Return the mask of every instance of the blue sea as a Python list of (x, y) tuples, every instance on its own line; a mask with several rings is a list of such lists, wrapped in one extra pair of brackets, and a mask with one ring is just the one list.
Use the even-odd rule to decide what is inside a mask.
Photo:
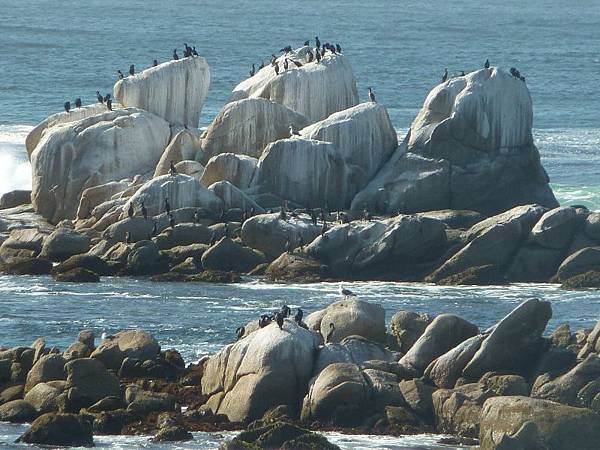
[[(185, 42), (196, 47), (210, 64), (212, 82), (199, 126), (207, 126), (226, 101), (233, 87), (247, 75), (252, 63), (258, 64), (286, 45), (298, 46), (318, 35), (323, 42), (339, 43), (354, 69), (362, 100), (366, 99), (366, 86), (372, 86), (380, 103), (386, 106), (400, 137), (404, 135), (431, 88), (437, 84), (446, 66), (452, 74), (479, 68), (488, 57), (493, 65), (518, 68), (525, 76), (534, 102), (534, 136), (559, 202), (600, 209), (600, 46), (600, 6), (597, 0), (529, 0), (440, 2), (431, 0), (371, 1), (189, 0), (0, 0), (0, 193), (30, 186), (30, 170), (23, 143), (29, 129), (48, 115), (61, 110), (65, 101), (81, 97), (85, 103), (95, 102), (95, 91), (111, 92), (117, 69), (126, 70), (132, 63), (139, 69), (149, 66), (153, 59), (165, 60)], [(310, 312), (336, 299), (336, 285), (273, 285), (252, 280), (236, 286), (173, 284), (153, 284), (146, 280), (105, 279), (99, 286), (57, 284), (48, 278), (24, 278), (0, 276), (0, 345), (24, 345), (43, 335), (50, 345), (67, 346), (81, 328), (90, 327), (99, 333), (140, 326), (153, 332), (164, 347), (177, 347), (189, 362), (214, 351), (232, 340), (234, 330), (264, 310), (274, 309), (284, 302)], [(554, 314), (550, 328), (566, 321), (574, 328), (591, 327), (600, 315), (600, 296), (591, 291), (568, 292), (549, 285), (516, 285), (509, 288), (441, 288), (420, 284), (362, 283), (351, 286), (363, 298), (385, 305), (388, 320), (398, 309), (459, 314), (486, 328), (524, 299), (535, 296), (553, 301)], [(436, 444), (437, 437), (399, 438), (330, 436), (345, 449), (417, 449), (449, 448)], [(101, 448), (151, 448), (145, 438), (98, 438)], [(23, 428), (0, 424), (0, 448), (8, 448)], [(221, 435), (197, 435), (196, 443), (177, 448), (217, 448)]]

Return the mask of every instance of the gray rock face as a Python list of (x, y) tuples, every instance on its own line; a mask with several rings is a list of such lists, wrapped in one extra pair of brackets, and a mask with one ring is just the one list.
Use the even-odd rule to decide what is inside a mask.
[(587, 247), (589, 248), (584, 248), (568, 256), (560, 265), (557, 272), (557, 277), (560, 282), (564, 281), (572, 277), (591, 271), (600, 271), (600, 247)]
[(0, 247), (0, 260), (6, 264), (20, 262), (30, 258), (38, 256), (42, 248), (43, 242), (47, 235), (34, 228), (27, 229), (12, 230), (8, 238), (4, 241)]
[(528, 244), (521, 247), (517, 252), (510, 266), (507, 271), (506, 275), (509, 280), (515, 282), (546, 282), (553, 277), (560, 263), (564, 252), (561, 250), (543, 247), (538, 244)]
[[(347, 297), (331, 304), (326, 308), (321, 320), (320, 331), (324, 338), (329, 337), (328, 343), (338, 343), (350, 336), (361, 336), (372, 341), (382, 343), (386, 343), (385, 315), (385, 311), (379, 304), (373, 304), (360, 300), (355, 297)], [(331, 324), (335, 326), (332, 334), (331, 332)]]
[[(173, 137), (164, 151), (154, 171), (153, 177), (169, 174), (171, 160), (174, 164), (179, 173), (192, 174), (185, 170), (179, 170), (186, 168), (187, 164), (182, 167), (181, 163), (187, 161), (194, 164), (201, 155), (201, 147), (197, 130), (184, 128)], [(203, 166), (197, 163), (200, 168)], [(199, 176), (203, 175), (200, 172)]]
[(129, 385), (125, 392), (125, 400), (128, 405), (127, 410), (134, 413), (145, 415), (151, 412), (162, 411), (172, 411), (176, 409), (176, 396), (166, 393), (146, 391), (136, 385)]
[(0, 209), (4, 209), (11, 208), (25, 204), (31, 203), (31, 190), (14, 190), (5, 193), (0, 196)]
[(543, 348), (542, 334), (552, 314), (551, 303), (535, 299), (531, 299), (521, 304), (497, 324), (482, 343), (480, 347), (462, 373), (469, 378), (477, 379), (487, 371), (520, 371), (529, 366), (539, 355)]
[(316, 376), (326, 367), (331, 364), (338, 363), (351, 363), (359, 365), (367, 361), (375, 360), (379, 361), (394, 362), (395, 358), (394, 354), (381, 345), (359, 336), (350, 336), (345, 338), (338, 344), (328, 344), (320, 349), (314, 366), (313, 373)]
[(500, 450), (504, 449), (525, 450), (541, 449), (564, 450), (572, 449), (591, 450), (597, 448), (597, 443), (600, 439), (600, 417), (589, 409), (571, 407), (548, 401), (516, 396), (490, 398), (486, 401), (481, 413), (480, 444), (482, 450)]
[(218, 181), (228, 181), (240, 189), (247, 189), (250, 185), (258, 163), (258, 159), (248, 156), (231, 153), (220, 153), (207, 161), (205, 169), (201, 178), (202, 184), (207, 187)]
[(558, 249), (562, 249), (569, 243), (578, 227), (582, 222), (584, 218), (578, 215), (576, 209), (568, 206), (563, 206), (551, 210), (545, 213), (531, 231), (531, 240), (546, 248)]
[(577, 356), (577, 357), (581, 359), (586, 358), (589, 354), (594, 353), (600, 353), (600, 321), (598, 321), (593, 329), (587, 336), (585, 339), (583, 346)]
[(96, 350), (92, 353), (91, 357), (99, 360), (107, 368), (116, 371), (120, 368), (123, 360), (128, 357), (144, 360), (155, 358), (160, 351), (160, 347), (157, 341), (148, 332), (141, 330), (129, 330), (116, 333), (113, 338), (108, 338), (102, 341)]
[(229, 210), (235, 208), (245, 211), (251, 211), (253, 208), (255, 212), (260, 213), (264, 212), (263, 208), (256, 203), (255, 201), (242, 191), (228, 181), (219, 181), (209, 186), (208, 190), (213, 193), (222, 201), (224, 209)]
[(9, 422), (20, 423), (29, 422), (35, 419), (38, 414), (34, 407), (26, 401), (17, 399), (0, 405), (0, 422)]
[(27, 392), (33, 388), (37, 384), (43, 382), (55, 380), (62, 380), (66, 379), (66, 375), (64, 368), (66, 361), (60, 354), (50, 354), (40, 357), (39, 359), (33, 366), (27, 375), (27, 379), (25, 385), (25, 392)]
[(154, 242), (146, 240), (147, 241), (140, 241), (133, 245), (130, 252), (127, 257), (127, 271), (134, 275), (150, 275), (165, 271), (168, 269), (166, 260), (163, 256)]
[[(214, 413), (226, 414), (231, 421), (240, 421), (260, 418), (267, 410), (278, 405), (296, 405), (306, 389), (312, 370), (317, 343), (315, 335), (309, 331), (296, 325), (293, 321), (286, 319), (282, 331), (273, 323), (250, 334), (234, 344), (229, 345), (208, 360), (202, 380), (202, 394), (210, 397), (207, 403)], [(240, 402), (240, 398), (244, 398), (245, 402)]]
[(153, 240), (158, 248), (161, 250), (169, 249), (180, 246), (186, 246), (199, 243), (206, 244), (210, 242), (212, 233), (207, 226), (201, 224), (189, 223), (184, 223), (180, 224), (176, 224), (174, 228), (167, 228), (157, 236)]
[(67, 259), (71, 256), (87, 252), (90, 248), (90, 238), (84, 234), (78, 232), (72, 229), (60, 227), (54, 231), (45, 239), (40, 256), (49, 260), (60, 261)]
[(433, 319), (426, 313), (417, 313), (409, 311), (398, 311), (391, 319), (390, 326), (391, 332), (395, 337), (398, 343), (400, 350), (404, 353), (408, 352), (408, 351), (423, 333)]
[(600, 213), (592, 213), (585, 219), (584, 230), (585, 234), (590, 238), (596, 241), (596, 242), (600, 242)]
[[(258, 159), (268, 144), (277, 140), (289, 137), (289, 127), (291, 123), (297, 131), (309, 124), (308, 118), (283, 105), (260, 97), (255, 97), (231, 102), (225, 105), (221, 111), (209, 126), (202, 137), (203, 161), (208, 168), (210, 164), (209, 159), (227, 152), (232, 152)], [(204, 184), (207, 186), (218, 180)]]
[(197, 128), (202, 107), (210, 86), (210, 69), (205, 59), (201, 57), (189, 57), (178, 60), (172, 60), (147, 69), (118, 81), (114, 87), (114, 97), (123, 105), (127, 107), (134, 107), (149, 111), (161, 117), (171, 124), (193, 128)]
[(29, 429), (23, 435), (19, 437), (18, 442), (56, 446), (83, 446), (88, 447), (93, 446), (92, 423), (88, 419), (83, 416), (72, 414), (63, 414), (49, 413), (41, 416), (34, 421)]
[(238, 273), (246, 273), (250, 271), (258, 265), (266, 262), (264, 256), (251, 248), (245, 247), (228, 238), (224, 238), (204, 252), (201, 259), (204, 269), (218, 270), (227, 272), (232, 271)]
[(453, 389), (458, 379), (463, 375), (463, 371), (465, 367), (471, 360), (481, 345), (486, 336), (482, 335), (476, 335), (464, 341), (455, 347), (431, 362), (425, 371), (425, 377), (433, 382), (438, 388)]
[(424, 332), (406, 354), (400, 359), (401, 364), (406, 365), (422, 372), (435, 359), (469, 338), (478, 334), (479, 331), (477, 327), (469, 322), (457, 316), (449, 314), (443, 314), (436, 317), (427, 327)]
[(58, 411), (59, 407), (59, 397), (67, 388), (66, 382), (62, 381), (49, 381), (36, 384), (34, 387), (25, 394), (24, 400), (33, 406), (37, 413), (41, 414), (49, 412)]
[(103, 364), (98, 359), (90, 358), (81, 358), (69, 362), (64, 366), (67, 373), (67, 381), (70, 387), (77, 388), (79, 394), (86, 399), (89, 405), (93, 404), (106, 397), (119, 397), (121, 393), (119, 381), (115, 375), (109, 372)]

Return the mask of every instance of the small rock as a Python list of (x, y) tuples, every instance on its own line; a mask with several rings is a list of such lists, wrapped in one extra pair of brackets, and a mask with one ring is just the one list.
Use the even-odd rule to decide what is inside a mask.
[(88, 419), (83, 416), (71, 414), (48, 413), (37, 418), (32, 424), (29, 430), (19, 437), (17, 442), (47, 445), (70, 446), (82, 446), (89, 447), (93, 446), (92, 424)]

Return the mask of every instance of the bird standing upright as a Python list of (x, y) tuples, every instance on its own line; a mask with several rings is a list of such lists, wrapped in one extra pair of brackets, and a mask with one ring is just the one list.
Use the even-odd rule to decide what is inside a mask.
[(168, 200), (168, 196), (167, 198), (166, 196), (164, 205), (167, 215), (169, 215), (171, 211), (171, 207), (169, 202)]
[(118, 78), (119, 79), (121, 80), (125, 78), (124, 77), (123, 73), (119, 70), (117, 70)]
[(103, 104), (104, 102), (103, 96), (101, 95), (99, 91), (96, 91), (97, 97), (99, 103)]
[(170, 166), (169, 173), (171, 176), (175, 176), (179, 173), (178, 172), (174, 164), (174, 161), (172, 160), (170, 162)]
[(133, 204), (134, 203), (130, 202), (128, 210), (128, 216), (130, 219), (133, 218), (134, 214), (134, 209)]
[(179, 60), (179, 57), (177, 53), (177, 49), (174, 49), (173, 54), (173, 60)]
[(484, 62), (484, 67), (485, 69), (489, 69), (490, 68), (490, 64), (489, 59), (486, 59), (485, 64)]
[(443, 83), (447, 81), (448, 77), (448, 69), (446, 68), (441, 81)]
[(145, 208), (144, 202), (141, 202), (141, 212), (144, 219), (147, 220), (148, 216), (148, 212), (146, 206)]
[(136, 75), (135, 74), (135, 68), (133, 64), (131, 64), (129, 70), (129, 74), (132, 76)]
[(368, 95), (371, 102), (376, 103), (376, 99), (371, 87), (368, 87)]
[(300, 132), (297, 131), (292, 123), (289, 126), (290, 135), (291, 137), (296, 136), (300, 136)]
[(71, 104), (70, 101), (68, 101), (64, 103), (64, 110), (68, 113), (69, 113), (71, 108)]
[(81, 108), (82, 104), (82, 102), (81, 97), (80, 99), (79, 97), (75, 99), (75, 107), (77, 108)]

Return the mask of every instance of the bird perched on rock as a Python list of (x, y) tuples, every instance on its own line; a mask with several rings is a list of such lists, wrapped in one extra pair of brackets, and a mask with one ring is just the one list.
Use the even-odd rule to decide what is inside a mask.
[(165, 202), (164, 204), (165, 210), (168, 216), (170, 214), (171, 208), (168, 198), (168, 197), (165, 198)]
[(323, 236), (326, 232), (328, 229), (327, 224), (325, 220), (323, 220), (323, 224), (321, 228), (321, 236)]
[(310, 41), (308, 40), (304, 42), (304, 46), (309, 46), (310, 45)]
[(288, 58), (285, 58), (284, 60), (283, 67), (285, 71), (287, 71), (289, 67)]
[(129, 218), (133, 218), (134, 214), (134, 209), (133, 204), (134, 203), (130, 202), (128, 210), (128, 216)]
[(486, 59), (485, 64), (484, 62), (484, 67), (485, 69), (489, 69), (490, 68), (490, 64), (489, 59)]
[(303, 66), (302, 65), (299, 61), (294, 60), (290, 60), (295, 66), (299, 68)]
[(256, 73), (255, 64), (252, 64), (252, 67), (249, 73), (250, 77), (253, 77), (255, 74)]
[(135, 74), (135, 69), (134, 64), (131, 64), (129, 68), (129, 72), (130, 76), (134, 76)]
[(271, 317), (265, 314), (264, 314), (260, 316), (259, 321), (258, 323), (260, 328), (263, 328), (271, 323)]
[(315, 44), (316, 48), (320, 48), (321, 44), (318, 36), (316, 36), (315, 39)]
[(192, 51), (192, 56), (199, 56), (199, 55), (195, 47), (196, 46), (193, 46)]
[(316, 57), (315, 55), (316, 61), (318, 63), (320, 63), (321, 59), (322, 59), (321, 56), (319, 48), (317, 48), (315, 49), (315, 53)]
[(158, 223), (155, 219), (153, 226), (152, 232), (151, 233), (151, 237), (155, 237), (158, 233)]
[(314, 55), (312, 51), (308, 51), (310, 52), (307, 52), (307, 62), (309, 63), (313, 61), (314, 59)]
[(184, 43), (184, 57), (187, 57), (192, 56), (192, 48), (187, 45), (187, 43)]
[(291, 315), (291, 310), (288, 305), (284, 304), (281, 308), (280, 313), (285, 319)]
[(363, 216), (364, 220), (369, 221), (371, 220), (371, 215), (367, 208), (366, 207), (363, 211)]
[(284, 318), (282, 314), (278, 313), (275, 314), (275, 319), (278, 326), (280, 330), (282, 330), (284, 322)]
[(285, 206), (282, 205), (280, 209), (280, 212), (278, 218), (281, 220), (285, 220), (287, 219), (287, 215), (285, 210)]
[(169, 214), (169, 224), (171, 228), (174, 228), (175, 226), (175, 219), (173, 215), (171, 214)]
[(271, 56), (271, 62), (270, 60), (271, 66), (274, 66), (277, 61), (277, 56), (273, 54)]
[(344, 297), (355, 296), (355, 294), (351, 291), (347, 289), (344, 288), (342, 284), (340, 284), (339, 287), (338, 292)]
[(80, 99), (79, 97), (75, 99), (75, 107), (77, 108), (81, 108), (82, 106), (82, 102), (81, 97)]
[(285, 248), (286, 253), (291, 254), (292, 250), (290, 238), (289, 237), (286, 239)]
[(335, 331), (335, 327), (333, 323), (330, 323), (329, 325), (330, 329), (325, 339), (325, 343), (329, 343), (332, 341), (334, 332)]
[(303, 313), (302, 309), (299, 307), (294, 317), (294, 319), (297, 324), (301, 324), (302, 323)]
[(342, 53), (342, 49), (340, 45), (341, 44), (336, 43), (335, 46), (335, 47), (337, 51), (337, 53)]
[(173, 54), (172, 56), (173, 60), (179, 60), (179, 57), (177, 53), (177, 49), (174, 49)]
[(245, 332), (245, 327), (243, 326), (236, 328), (236, 332), (237, 340), (241, 339), (244, 336)]
[(376, 103), (376, 99), (371, 87), (368, 87), (368, 95), (371, 102)]
[(131, 236), (129, 231), (128, 230), (125, 234), (125, 242), (126, 244), (130, 244), (131, 242)]
[(258, 69), (259, 71), (265, 67), (265, 65), (264, 61), (261, 61), (261, 64), (260, 64)]
[(312, 210), (311, 208), (310, 213), (311, 221), (314, 226), (318, 225), (317, 224), (317, 216), (313, 208)]
[(154, 59), (153, 62), (153, 67), (155, 67), (159, 64), (158, 63), (157, 59)]
[(279, 52), (284, 52), (286, 54), (292, 52), (292, 48), (291, 45), (288, 45), (283, 48), (279, 50), (281, 51)]
[(169, 173), (171, 176), (175, 176), (179, 173), (178, 172), (176, 168), (173, 160), (170, 161), (170, 166)]
[(106, 100), (106, 105), (108, 110), (111, 111), (112, 111), (112, 101), (110, 98)]
[(279, 66), (277, 62), (275, 62), (273, 66), (277, 77), (278, 74), (279, 76)]
[(104, 100), (102, 96), (99, 91), (96, 91), (97, 99), (99, 103), (103, 104), (104, 102)]
[(64, 110), (68, 113), (70, 112), (71, 106), (71, 105), (70, 101), (66, 101), (64, 104)]
[(197, 209), (194, 213), (193, 218), (193, 223), (200, 223), (200, 214), (198, 210)]
[(119, 70), (117, 70), (118, 78), (119, 79), (124, 79), (124, 77), (123, 73)]
[(227, 240), (230, 236), (230, 235), (228, 223), (225, 223), (224, 226), (224, 236)]
[(141, 202), (141, 212), (144, 219), (147, 220), (148, 216), (148, 212), (146, 206), (145, 208), (144, 202)]
[(296, 130), (293, 124), (291, 122), (289, 126), (290, 135), (291, 137), (296, 136), (300, 136), (300, 132)]
[(446, 67), (444, 74), (443, 74), (441, 82), (443, 83), (447, 81), (448, 77), (448, 70)]
[(107, 93), (104, 97), (104, 99), (103, 97), (104, 102), (108, 102), (106, 101), (112, 98), (110, 97), (112, 97), (110, 93)]

